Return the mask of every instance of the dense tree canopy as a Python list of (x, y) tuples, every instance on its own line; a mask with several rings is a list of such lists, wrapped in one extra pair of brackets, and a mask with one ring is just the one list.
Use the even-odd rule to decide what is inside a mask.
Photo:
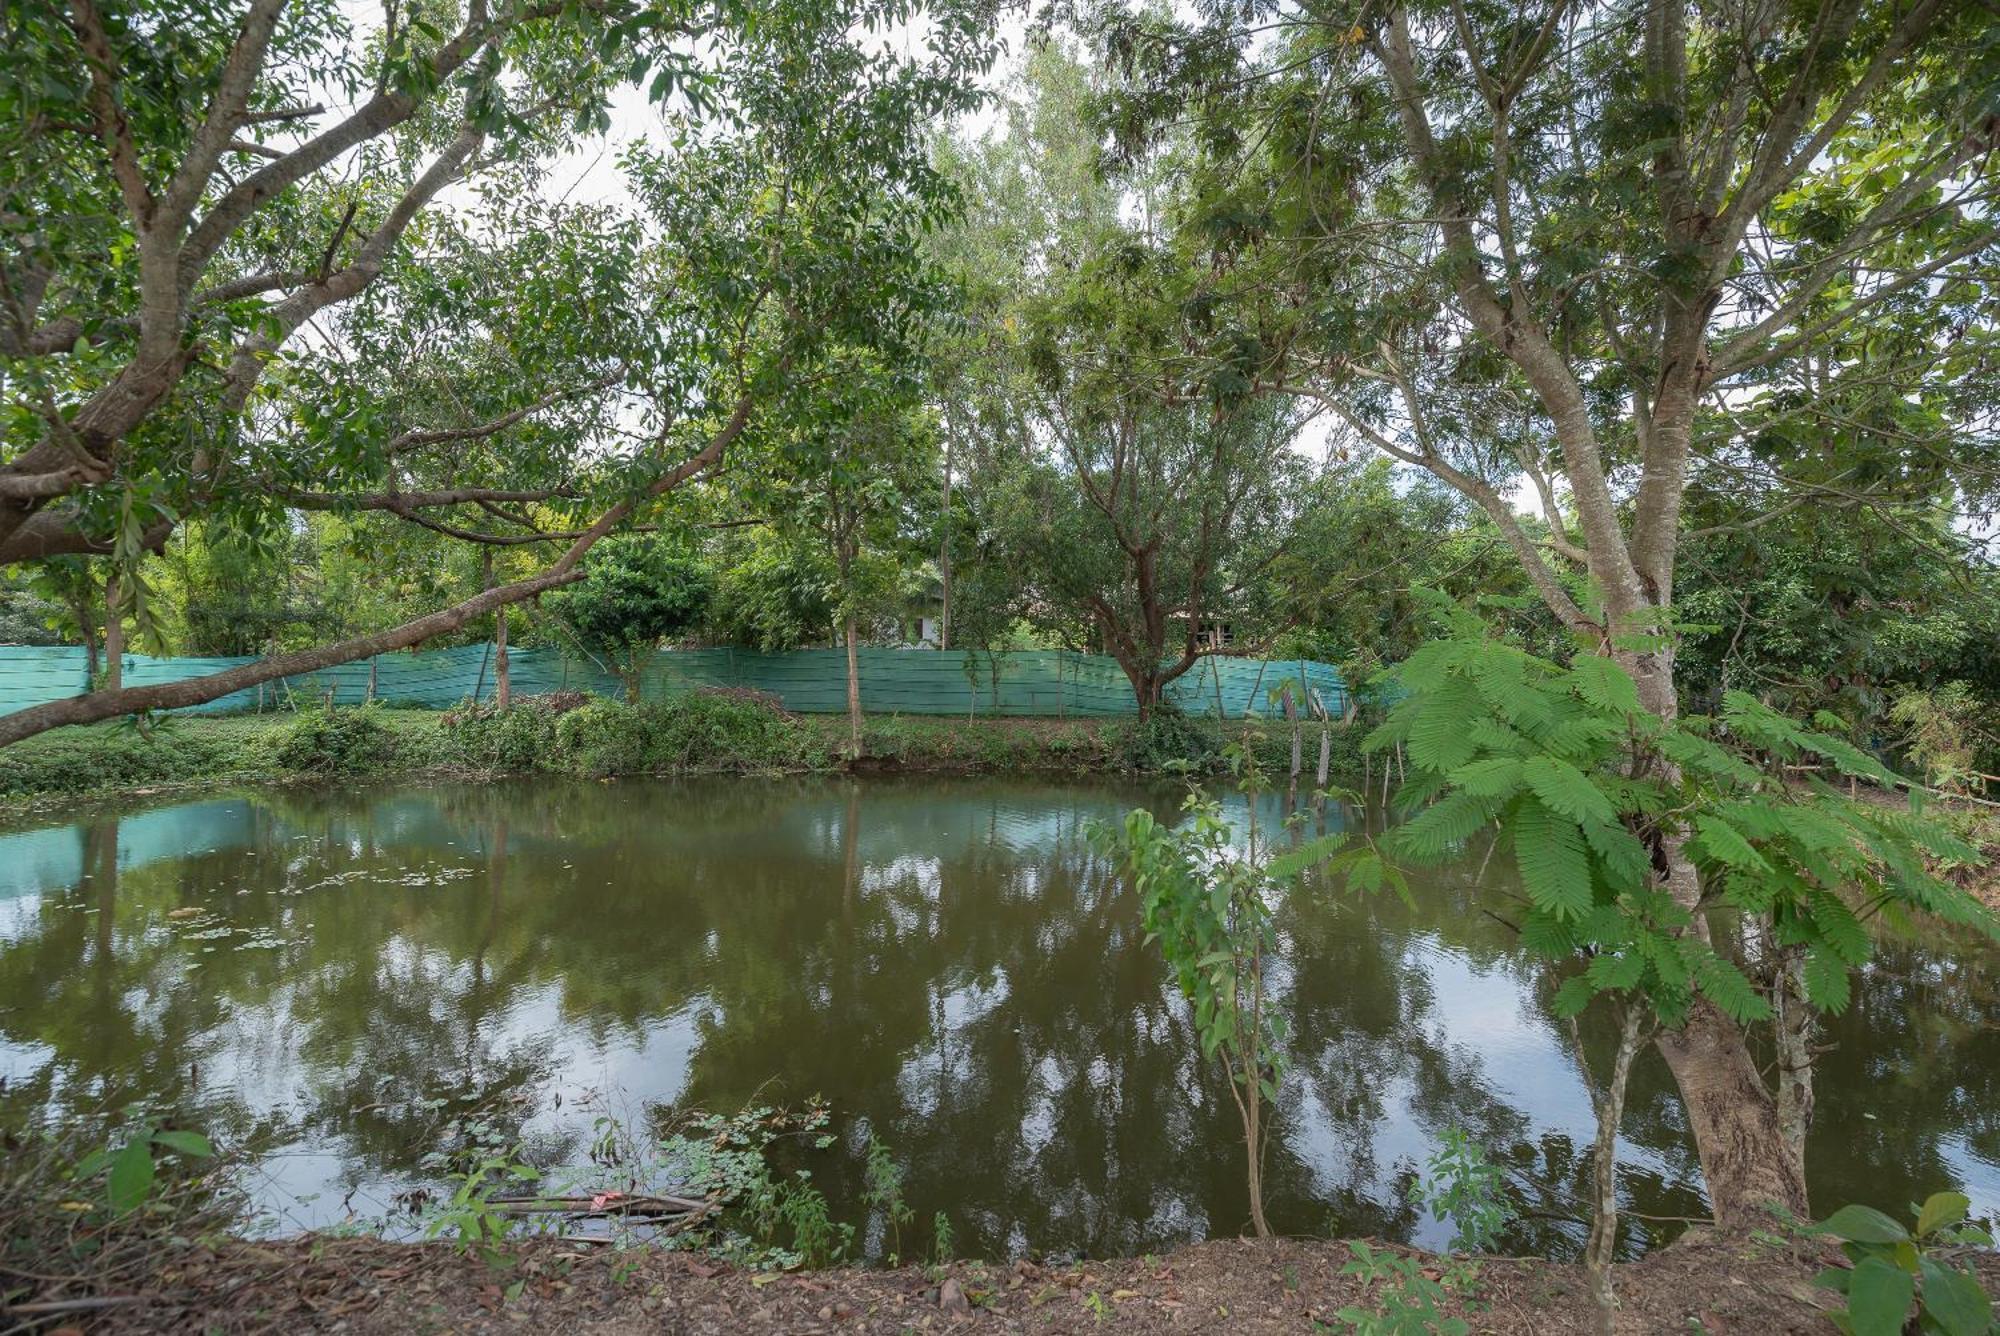
[[(545, 553), (520, 578), (386, 628), (170, 690), (87, 700), (8, 718), (5, 736), (144, 707), (194, 703), (278, 674), (421, 642), (576, 578), (587, 548), (720, 460), (730, 444), (819, 395), (830, 349), (867, 350), (891, 367), (908, 362), (939, 292), (914, 244), (947, 197), (924, 152), (928, 120), (966, 104), (990, 40), (977, 10), (932, 10), (927, 49), (903, 59), (864, 39), (885, 13), (867, 3), (784, 7), (478, 3), (462, 14), (390, 9), (380, 29), (353, 33), (339, 5), (256, 0), (246, 5), (14, 11), (5, 214), (7, 456), (0, 466), (0, 560), (30, 563), (63, 553), (103, 553), (125, 573), (115, 616), (149, 617), (145, 562), (186, 521), (261, 536), (319, 510), (356, 522), (378, 514), (459, 541)], [(666, 133), (626, 154), (634, 212), (544, 201), (538, 189), (546, 161), (604, 122), (615, 88), (642, 81), (662, 110)]]
[[(4, 7), (10, 59), (0, 75), (0, 627), (107, 651), (104, 689), (0, 717), (0, 746), (57, 725), (199, 703), (288, 673), (453, 638), (569, 642), (620, 660), (632, 692), (661, 641), (846, 649), (852, 751), (862, 753), (860, 647), (1057, 648), (1113, 655), (1145, 716), (1207, 655), (1235, 654), (1402, 666), (1382, 731), (1410, 823), (1352, 860), (1359, 881), (1388, 885), (1397, 859), (1455, 859), (1475, 836), (1514, 852), (1525, 933), (1574, 977), (1565, 1005), (1616, 1008), (1626, 1062), (1646, 1034), (1678, 1082), (1720, 1224), (1750, 1226), (1770, 1202), (1803, 1214), (1814, 1029), (1866, 956), (1851, 902), (1977, 919), (1927, 863), (1965, 853), (1911, 810), (1864, 802), (1925, 784), (1970, 797), (2000, 780), (1999, 414), (2000, 42), (1973, 1), (1351, 0), (1051, 7), (1004, 86), (985, 77), (998, 17), (987, 1), (476, 0), (356, 13), (334, 0), (75, 0)], [(618, 153), (618, 190), (573, 203), (555, 170), (642, 99), (657, 123)], [(127, 630), (149, 648), (263, 657), (171, 686), (119, 686)]]

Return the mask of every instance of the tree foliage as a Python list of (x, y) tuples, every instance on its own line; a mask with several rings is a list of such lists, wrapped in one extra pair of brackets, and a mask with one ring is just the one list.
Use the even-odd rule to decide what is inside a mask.
[(698, 627), (708, 611), (713, 592), (707, 569), (666, 539), (634, 536), (610, 538), (596, 547), (585, 561), (583, 579), (553, 595), (547, 602), (553, 615), (563, 622), (586, 652), (610, 663), (625, 684), (628, 700), (638, 700), (641, 676), (663, 641)]

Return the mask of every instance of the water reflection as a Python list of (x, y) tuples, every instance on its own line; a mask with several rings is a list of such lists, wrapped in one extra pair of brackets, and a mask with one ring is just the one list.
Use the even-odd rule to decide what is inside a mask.
[[(918, 1220), (945, 1210), (967, 1252), (1132, 1252), (1246, 1226), (1236, 1115), (1139, 933), (1136, 906), (1090, 850), (1084, 827), (1142, 804), (1167, 818), (1179, 804), (1173, 791), (968, 780), (473, 785), (341, 795), (289, 792), (211, 801), (0, 838), (0, 1112), (87, 1111), (151, 1099), (227, 1136), (272, 1143), (263, 1200), (296, 1225), (387, 1208), (452, 1110), (482, 1107), (551, 1156), (580, 1157), (595, 1107), (640, 1120), (656, 1105), (723, 1107), (824, 1094), (851, 1132), (814, 1174), (844, 1218), (859, 1219), (861, 1146), (871, 1130), (905, 1157)], [(1322, 887), (1298, 893), (1280, 911), (1292, 1061), (1267, 1180), (1274, 1227), (1443, 1241), (1446, 1231), (1409, 1204), (1408, 1181), (1448, 1126), (1465, 1126), (1506, 1161), (1529, 1208), (1510, 1245), (1558, 1252), (1575, 1243), (1591, 1122), (1568, 1030), (1551, 1017), (1552, 980), (1516, 950), (1499, 895), (1466, 871), (1425, 880), (1412, 907), (1386, 897), (1360, 905)], [(1955, 1183), (1986, 1213), (2000, 1205), (2000, 996), (1990, 951), (1891, 941), (1832, 1030), (1811, 1157), (1817, 1200), (1900, 1203)], [(1633, 1077), (1624, 1186), (1632, 1207), (1657, 1218), (1700, 1213), (1696, 1167), (1663, 1066), (1648, 1054)], [(1600, 1060), (1610, 1038), (1586, 1025), (1583, 1043)]]

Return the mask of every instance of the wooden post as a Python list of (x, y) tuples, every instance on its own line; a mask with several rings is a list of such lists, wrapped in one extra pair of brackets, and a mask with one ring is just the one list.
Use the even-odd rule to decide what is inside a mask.
[(482, 657), (477, 677), (474, 691), (471, 697), (473, 704), (477, 704), (483, 691), (487, 664), (491, 649), (491, 642), (487, 642), (482, 648)]
[(371, 656), (369, 662), (369, 675), (365, 701), (371, 703), (375, 700), (378, 688), (378, 672), (379, 656)]

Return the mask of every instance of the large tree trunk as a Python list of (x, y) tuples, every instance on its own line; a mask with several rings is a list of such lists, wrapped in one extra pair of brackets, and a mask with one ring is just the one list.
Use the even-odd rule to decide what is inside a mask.
[(1655, 1041), (1678, 1083), (1706, 1182), (1711, 1210), (1719, 1227), (1730, 1233), (1771, 1226), (1773, 1204), (1804, 1220), (1810, 1214), (1802, 1161), (1788, 1147), (1775, 1101), (1750, 1052), (1742, 1028), (1704, 999), (1696, 1002), (1682, 1028), (1663, 1031)]
[(1157, 669), (1149, 671), (1143, 666), (1122, 656), (1116, 656), (1133, 689), (1139, 719), (1143, 722), (1151, 719), (1159, 702), (1161, 684), (1158, 679)]
[(1805, 948), (1790, 946), (1779, 949), (1774, 1002), (1778, 1074), (1777, 1110), (1781, 1131), (1803, 1178), (1805, 1142), (1812, 1121), (1815, 1100), (1812, 1043), (1816, 1028), (1816, 1016), (1806, 996), (1804, 977)]
[(845, 620), (845, 633), (848, 711), (849, 716), (851, 755), (858, 758), (862, 751), (862, 707), (858, 671), (857, 628), (855, 618), (850, 613)]
[[(1696, 1146), (1716, 1224), (1726, 1232), (1742, 1232), (1770, 1225), (1773, 1204), (1802, 1219), (1810, 1214), (1802, 1158), (1788, 1143), (1774, 1093), (1764, 1082), (1743, 1028), (1704, 999), (1698, 999), (1682, 1028), (1662, 1030), (1655, 1042), (1676, 1079)], [(1672, 651), (1668, 649), (1629, 657), (1626, 663), (1646, 709), (1668, 720), (1678, 714)], [(1699, 875), (1677, 835), (1664, 843), (1665, 889), (1694, 916), (1694, 931), (1706, 937), (1706, 921), (1701, 915)]]

